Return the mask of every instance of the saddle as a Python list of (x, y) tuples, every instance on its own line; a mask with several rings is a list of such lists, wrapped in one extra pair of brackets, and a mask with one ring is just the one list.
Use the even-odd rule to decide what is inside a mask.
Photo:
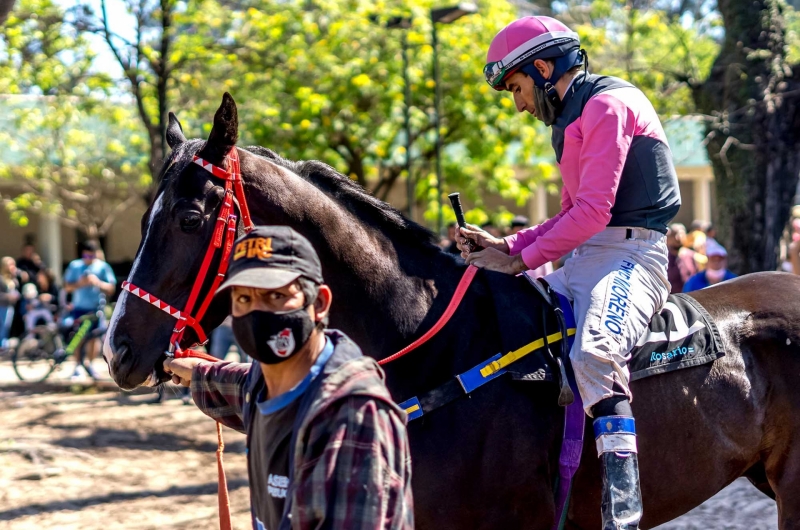
[[(707, 364), (724, 355), (720, 333), (712, 318), (699, 302), (690, 296), (682, 293), (670, 295), (661, 311), (655, 314), (648, 326), (648, 330), (637, 342), (632, 352), (628, 366), (632, 381), (681, 369)], [(573, 327), (575, 321), (572, 303), (565, 297), (557, 293), (542, 279), (535, 280), (523, 272), (528, 281), (541, 296), (556, 318), (560, 329), (566, 329), (568, 321)], [(569, 400), (567, 372), (571, 372), (570, 354), (561, 347), (560, 355), (554, 358), (550, 351), (546, 352), (552, 372), (552, 377), (560, 386), (559, 405)], [(525, 373), (520, 379), (536, 379)]]
[[(523, 274), (526, 281), (499, 273), (486, 275), (493, 297), (494, 315), (515, 314), (514, 319), (498, 319), (496, 342), (499, 350), (507, 352), (494, 355), (436, 388), (409, 398), (399, 404), (408, 414), (409, 421), (417, 419), (471, 393), (482, 386), (505, 374), (515, 381), (553, 381), (559, 386), (558, 405), (566, 407), (576, 401), (576, 386), (569, 354), (576, 327), (573, 309), (568, 299), (557, 293), (544, 281)], [(628, 365), (632, 380), (708, 363), (724, 355), (720, 334), (713, 320), (701, 305), (689, 295), (671, 295), (662, 311), (654, 316), (645, 335), (638, 341)], [(530, 285), (546, 303), (537, 305), (537, 311), (526, 310), (525, 306), (530, 304), (530, 293), (523, 288), (526, 284)]]

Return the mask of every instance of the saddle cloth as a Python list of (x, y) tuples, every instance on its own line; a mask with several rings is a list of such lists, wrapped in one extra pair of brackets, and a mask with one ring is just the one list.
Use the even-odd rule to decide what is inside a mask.
[[(709, 314), (694, 298), (685, 294), (670, 295), (661, 311), (654, 316), (649, 325), (648, 332), (637, 342), (628, 365), (632, 381), (672, 371), (707, 364), (724, 355), (721, 338), (718, 328)], [(540, 355), (532, 355), (510, 366), (508, 372), (515, 381), (534, 381), (553, 380), (552, 369)], [(563, 298), (561, 306), (567, 312), (573, 309)], [(574, 322), (574, 315), (567, 315), (567, 320)]]
[(676, 294), (669, 296), (664, 308), (654, 316), (650, 323), (648, 332), (639, 339), (632, 353), (632, 357), (628, 365), (631, 375), (631, 381), (680, 369), (707, 364), (724, 355), (720, 333), (712, 318), (694, 298), (685, 294)]

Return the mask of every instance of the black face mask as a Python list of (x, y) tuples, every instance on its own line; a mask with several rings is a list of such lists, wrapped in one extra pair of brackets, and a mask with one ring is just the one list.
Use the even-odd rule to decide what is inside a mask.
[(303, 347), (316, 327), (309, 314), (306, 307), (289, 312), (279, 313), (255, 310), (241, 317), (232, 317), (232, 329), (237, 342), (244, 352), (259, 362), (267, 364), (277, 364), (289, 358)]

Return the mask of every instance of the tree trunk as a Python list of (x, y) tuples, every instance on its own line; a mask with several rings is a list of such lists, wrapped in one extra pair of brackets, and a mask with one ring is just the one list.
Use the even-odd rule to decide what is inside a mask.
[(800, 99), (800, 83), (786, 59), (784, 5), (780, 0), (719, 0), (718, 5), (725, 27), (725, 40), (708, 79), (692, 89), (698, 111), (710, 116), (707, 126), (707, 149), (714, 171), (717, 195), (719, 237), (729, 250), (729, 268), (738, 273), (777, 269), (779, 241), (788, 220), (800, 169), (800, 115), (797, 110)]
[(0, 0), (0, 24), (4, 23), (8, 15), (12, 9), (15, 3), (15, 0)]

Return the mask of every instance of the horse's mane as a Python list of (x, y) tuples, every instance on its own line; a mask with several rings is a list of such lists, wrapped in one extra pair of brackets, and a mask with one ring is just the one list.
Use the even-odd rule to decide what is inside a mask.
[(402, 241), (418, 245), (422, 245), (438, 250), (437, 242), (433, 232), (406, 218), (395, 208), (372, 195), (358, 183), (336, 171), (333, 167), (315, 160), (307, 161), (292, 161), (282, 157), (270, 149), (258, 146), (246, 146), (245, 150), (258, 156), (265, 158), (278, 165), (293, 172), (336, 200), (340, 204), (360, 219)]

